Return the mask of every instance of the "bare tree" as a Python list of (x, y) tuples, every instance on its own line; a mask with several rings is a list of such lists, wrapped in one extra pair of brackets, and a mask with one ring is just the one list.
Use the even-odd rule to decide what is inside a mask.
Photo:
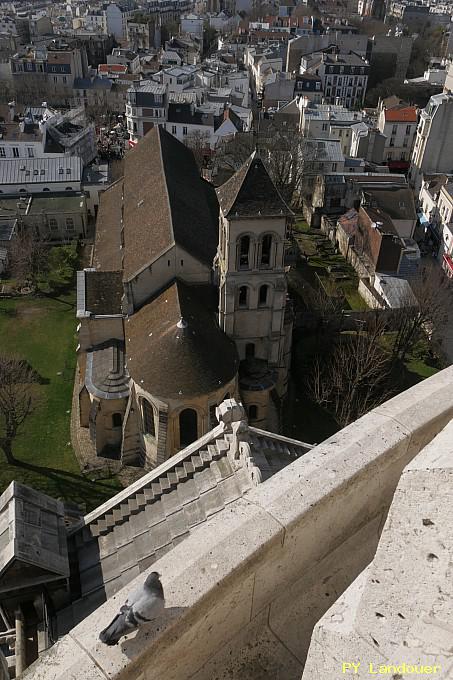
[(383, 350), (381, 342), (385, 329), (385, 324), (375, 317), (364, 330), (340, 334), (332, 353), (327, 359), (317, 356), (307, 382), (309, 396), (318, 404), (324, 407), (333, 414), (338, 424), (344, 427), (387, 399), (390, 394), (387, 385), (391, 367), (390, 356)]
[(47, 265), (48, 249), (44, 243), (34, 234), (32, 228), (21, 227), (18, 234), (14, 237), (10, 251), (10, 270), (12, 275), (17, 281), (20, 286), (29, 283), (36, 288), (41, 275), (45, 270)]
[(204, 168), (208, 159), (210, 155), (209, 132), (193, 131), (186, 139), (185, 143), (192, 151), (196, 162), (199, 169)]
[(311, 193), (312, 187), (315, 177), (313, 151), (307, 141), (294, 126), (286, 126), (279, 122), (266, 120), (261, 122), (260, 129), (253, 132), (239, 133), (232, 139), (220, 145), (217, 150), (215, 161), (219, 168), (226, 168), (234, 172), (244, 163), (253, 151), (257, 149), (271, 176), (277, 188), (286, 202), (290, 205), (298, 204), (306, 193)]
[(401, 308), (395, 311), (392, 327), (396, 330), (392, 347), (393, 359), (403, 361), (407, 354), (424, 333), (428, 338), (435, 338), (440, 336), (448, 321), (448, 310), (452, 300), (452, 293), (447, 279), (439, 269), (433, 268), (423, 268), (418, 276), (410, 282), (412, 294), (408, 294), (404, 300)]
[(13, 444), (23, 423), (32, 411), (33, 403), (32, 385), (36, 382), (36, 374), (26, 361), (0, 354), (0, 415), (3, 422), (0, 431), (0, 445), (8, 463), (14, 463)]

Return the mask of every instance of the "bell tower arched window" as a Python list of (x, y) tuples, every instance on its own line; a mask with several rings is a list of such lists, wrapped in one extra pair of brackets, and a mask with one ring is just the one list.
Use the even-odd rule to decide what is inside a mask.
[(272, 248), (273, 240), (272, 235), (267, 234), (263, 236), (261, 243), (260, 258), (260, 267), (270, 267), (271, 265)]
[(240, 238), (238, 248), (238, 269), (250, 269), (250, 236), (245, 235)]

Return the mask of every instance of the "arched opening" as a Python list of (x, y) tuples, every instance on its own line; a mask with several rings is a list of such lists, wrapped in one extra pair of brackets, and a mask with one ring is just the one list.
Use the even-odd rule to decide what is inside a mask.
[(230, 394), (228, 391), (225, 395), (223, 400), (230, 399), (231, 397), (230, 398)]
[(267, 267), (271, 265), (272, 238), (271, 234), (266, 234), (268, 235), (263, 236), (261, 244), (260, 266)]
[(255, 355), (255, 344), (253, 343), (247, 343), (245, 349), (245, 354), (246, 358), (253, 358)]
[(180, 446), (180, 448), (183, 448), (189, 445), (198, 438), (198, 433), (197, 412), (193, 409), (188, 408), (181, 411), (179, 418)]
[(217, 404), (213, 404), (209, 406), (209, 429), (211, 429), (217, 426), (218, 424), (216, 413)]
[(248, 408), (248, 416), (250, 420), (256, 420), (258, 416), (258, 407), (255, 405), (250, 405)]
[(250, 241), (250, 237), (246, 235), (242, 236), (239, 242), (238, 269), (249, 269), (249, 261)]
[(259, 306), (266, 306), (268, 302), (268, 290), (269, 286), (267, 285), (262, 285), (259, 290), (259, 298), (258, 302)]
[(114, 428), (121, 427), (122, 425), (122, 415), (119, 413), (116, 413), (112, 414), (112, 427)]
[(248, 287), (246, 286), (242, 286), (239, 288), (238, 301), (238, 307), (240, 308), (244, 308), (248, 306)]
[(154, 410), (152, 406), (146, 399), (142, 399), (141, 403), (142, 413), (142, 421), (143, 433), (150, 436), (155, 437), (155, 429)]

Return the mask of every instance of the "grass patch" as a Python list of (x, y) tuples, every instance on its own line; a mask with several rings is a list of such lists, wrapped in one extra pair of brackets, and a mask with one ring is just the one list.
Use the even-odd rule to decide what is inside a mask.
[(94, 483), (81, 475), (77, 461), (70, 443), (70, 414), (74, 374), (76, 362), (75, 343), (75, 294), (71, 293), (58, 298), (44, 297), (0, 300), (0, 335), (2, 339), (2, 351), (25, 358), (42, 379), (40, 384), (35, 386), (36, 398), (34, 410), (24, 423), (13, 447), (14, 454), (18, 461), (18, 465), (9, 465), (2, 461), (0, 469), (0, 493), (14, 480), (29, 485), (54, 497), (59, 497), (84, 505), (88, 511), (110, 497), (121, 488), (115, 477)]

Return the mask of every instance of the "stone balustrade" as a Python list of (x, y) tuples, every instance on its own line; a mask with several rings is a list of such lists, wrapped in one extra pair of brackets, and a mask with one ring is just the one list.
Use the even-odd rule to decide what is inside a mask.
[(144, 680), (208, 680), (231, 678), (300, 680), (314, 625), (373, 559), (390, 504), (403, 468), (453, 417), (453, 366), (395, 397), (319, 445), (199, 527), (193, 533), (151, 567), (162, 575), (167, 607), (162, 619), (125, 638), (115, 648), (102, 645), (97, 636), (126, 600), (127, 592), (144, 579), (142, 574), (83, 621), (39, 659), (22, 677), (32, 680), (102, 680), (106, 678)]

